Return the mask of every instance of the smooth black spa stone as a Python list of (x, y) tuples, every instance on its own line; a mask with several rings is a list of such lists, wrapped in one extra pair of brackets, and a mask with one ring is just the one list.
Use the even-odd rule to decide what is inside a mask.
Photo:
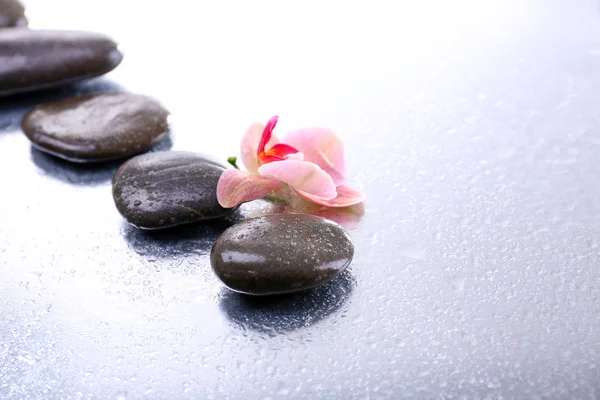
[(41, 105), (35, 108), (23, 117), (22, 128), (25, 134), (38, 149), (68, 160), (78, 162), (98, 162), (112, 160), (142, 153), (161, 141), (169, 133), (168, 112), (155, 98), (142, 95), (126, 93), (98, 93), (69, 98)]
[(15, 0), (0, 0), (0, 29), (5, 28), (10, 28), (22, 26), (26, 26), (28, 23), (27, 19), (25, 15), (25, 9), (19, 1)]
[(37, 90), (75, 82), (102, 75), (114, 69), (123, 60), (123, 55), (119, 49), (117, 43), (109, 37), (99, 33), (80, 31), (46, 30), (33, 30), (25, 28), (12, 28), (10, 29), (0, 29), (0, 96)]
[(208, 156), (198, 153), (181, 151), (148, 153), (134, 157), (121, 166), (113, 178), (112, 191), (115, 204), (118, 210), (129, 223), (141, 229), (159, 229), (227, 216), (235, 210), (222, 208), (217, 200), (216, 191), (218, 180), (226, 167)]
[(247, 220), (228, 228), (217, 240), (213, 246), (211, 254), (211, 264), (214, 271), (221, 281), (232, 290), (246, 294), (261, 295), (282, 294), (306, 290), (330, 281), (348, 267), (353, 257), (354, 249), (350, 236), (342, 227), (324, 218), (303, 214), (274, 214)]

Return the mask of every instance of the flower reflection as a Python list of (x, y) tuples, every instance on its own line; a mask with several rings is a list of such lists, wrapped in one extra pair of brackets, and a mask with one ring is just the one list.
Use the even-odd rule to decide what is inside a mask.
[(295, 195), (292, 190), (284, 187), (283, 192), (278, 192), (276, 196), (271, 196), (264, 200), (258, 200), (244, 205), (241, 210), (241, 214), (246, 218), (250, 218), (277, 213), (298, 213), (316, 215), (330, 220), (337, 223), (348, 230), (353, 230), (358, 226), (364, 215), (365, 211), (364, 203), (360, 203), (353, 206), (345, 207), (341, 208), (337, 207), (328, 207), (307, 201), (299, 196)]

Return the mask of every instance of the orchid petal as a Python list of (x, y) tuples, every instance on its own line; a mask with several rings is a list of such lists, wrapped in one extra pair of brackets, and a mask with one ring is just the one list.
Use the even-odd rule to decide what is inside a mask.
[(337, 187), (337, 197), (332, 199), (328, 199), (310, 194), (306, 192), (296, 189), (296, 192), (305, 199), (314, 203), (329, 207), (346, 207), (361, 203), (365, 200), (365, 195), (361, 191), (342, 185)]
[(242, 203), (262, 198), (270, 194), (274, 191), (284, 186), (283, 183), (275, 179), (266, 178), (259, 175), (243, 171), (233, 169), (229, 169), (224, 171), (219, 180), (217, 186), (217, 198), (220, 205), (225, 208), (232, 208)]
[[(263, 135), (265, 125), (261, 123), (254, 123), (248, 127), (242, 138), (241, 147), (241, 159), (243, 164), (248, 171), (256, 173), (259, 167), (258, 154), (259, 144)], [(276, 137), (272, 135), (266, 146), (275, 146), (278, 142)]]
[(284, 138), (283, 142), (295, 148), (304, 154), (305, 160), (316, 164), (333, 178), (334, 183), (338, 186), (342, 184), (344, 180), (345, 171), (344, 150), (343, 140), (332, 130), (324, 128), (303, 128), (288, 133)]
[[(287, 159), (298, 159), (303, 160), (303, 155), (296, 150), (292, 147), (281, 143), (274, 146), (266, 152), (259, 152), (258, 161), (260, 165), (276, 161), (281, 161)], [(290, 157), (299, 154), (300, 154), (300, 157)]]
[(283, 143), (279, 143), (270, 148), (266, 153), (268, 154), (277, 155), (284, 157), (293, 154), (299, 153), (299, 151), (293, 147)]
[(284, 160), (265, 164), (259, 167), (258, 171), (260, 175), (270, 178), (277, 179), (290, 185), (292, 188), (306, 192), (311, 195), (327, 199), (331, 199), (335, 198), (337, 194), (335, 185), (331, 177), (317, 165), (311, 162), (292, 160)]
[(286, 159), (287, 158), (276, 155), (264, 155), (260, 157), (260, 163), (263, 164), (279, 161), (282, 161)]
[(274, 116), (269, 120), (264, 128), (263, 132), (260, 139), (258, 147), (258, 153), (264, 152), (268, 142), (270, 142), (272, 135), (272, 130), (276, 127), (278, 120), (279, 116)]
[(299, 153), (291, 154), (285, 156), (285, 159), (289, 160), (304, 161), (304, 157), (303, 153), (297, 152)]

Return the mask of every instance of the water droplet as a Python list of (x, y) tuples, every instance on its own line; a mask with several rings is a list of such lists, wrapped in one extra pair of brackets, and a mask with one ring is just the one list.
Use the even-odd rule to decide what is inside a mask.
[(426, 256), (426, 251), (424, 248), (417, 244), (405, 244), (399, 249), (399, 253), (407, 257), (415, 259), (424, 259)]
[(281, 385), (277, 391), (277, 395), (282, 396), (287, 396), (290, 394), (290, 390), (282, 385)]

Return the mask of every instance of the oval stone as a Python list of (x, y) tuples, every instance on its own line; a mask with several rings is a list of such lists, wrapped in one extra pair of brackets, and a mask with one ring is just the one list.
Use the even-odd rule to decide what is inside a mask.
[(225, 209), (219, 205), (216, 194), (217, 183), (226, 166), (203, 154), (181, 151), (148, 153), (133, 158), (121, 166), (113, 178), (112, 191), (115, 204), (118, 210), (129, 223), (141, 229), (161, 229), (189, 223), (223, 217), (231, 213), (234, 209)]
[(348, 267), (352, 260), (354, 249), (351, 238), (345, 230), (334, 222), (316, 216), (304, 214), (275, 214), (246, 220), (227, 229), (216, 241), (211, 250), (211, 264), (215, 273), (226, 286), (237, 292), (254, 295), (282, 294), (306, 290), (330, 281)]
[(123, 56), (115, 42), (107, 36), (98, 33), (78, 31), (40, 30), (32, 30), (25, 28), (0, 29), (0, 96), (46, 88), (74, 82), (93, 77), (102, 75), (114, 69), (122, 60)]
[(15, 0), (0, 0), (0, 28), (9, 28), (21, 26), (26, 26), (28, 23), (27, 19), (25, 15), (25, 9), (19, 1)]
[(34, 146), (43, 151), (74, 162), (98, 162), (112, 160), (145, 152), (159, 142), (169, 133), (168, 112), (158, 101), (148, 96), (126, 93), (96, 93), (60, 100), (38, 106), (24, 116), (21, 128)]

